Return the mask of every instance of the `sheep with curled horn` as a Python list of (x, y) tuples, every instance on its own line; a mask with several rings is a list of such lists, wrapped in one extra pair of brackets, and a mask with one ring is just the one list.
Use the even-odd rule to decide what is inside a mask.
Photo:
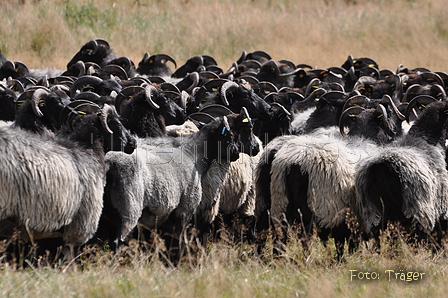
[(404, 102), (403, 103), (412, 101), (413, 98), (420, 95), (428, 95), (433, 97), (438, 100), (444, 100), (446, 97), (446, 93), (444, 87), (438, 84), (429, 84), (423, 85), (417, 84), (413, 84), (406, 89), (406, 91), (403, 96), (401, 102)]
[(112, 94), (119, 93), (123, 88), (121, 84), (115, 79), (103, 79), (96, 76), (86, 75), (81, 77), (80, 77), (75, 80), (70, 87), (69, 92), (71, 98), (75, 98), (78, 93), (83, 92), (93, 92), (101, 96), (111, 96)]
[(88, 62), (92, 62), (97, 64), (101, 67), (105, 66), (112, 60), (116, 58), (114, 51), (111, 48), (109, 44), (106, 40), (102, 39), (93, 39), (88, 42), (82, 46), (80, 50), (74, 55), (67, 65), (67, 69), (68, 69), (79, 61)]
[(168, 67), (167, 62), (170, 62), (174, 64), (174, 69), (176, 69), (177, 65), (173, 57), (169, 55), (165, 54), (159, 54), (151, 55), (146, 52), (141, 60), (138, 64), (136, 71), (139, 75), (156, 76), (165, 77), (169, 77), (173, 74), (172, 70)]
[(218, 118), (203, 126), (198, 132), (180, 139), (167, 138), (164, 146), (162, 142), (155, 146), (147, 145), (143, 139), (139, 144), (139, 150), (132, 155), (127, 155), (111, 152), (107, 154), (106, 159), (108, 167), (108, 182), (106, 186), (106, 200), (119, 212), (118, 230), (114, 240), (115, 246), (119, 248), (120, 243), (125, 240), (130, 231), (136, 226), (138, 221), (144, 226), (150, 228), (161, 228), (163, 237), (168, 237), (167, 233), (180, 237), (185, 230), (186, 224), (191, 220), (201, 201), (202, 195), (202, 185), (201, 180), (207, 172), (214, 161), (221, 162), (234, 161), (239, 158), (240, 147), (237, 142), (239, 138), (234, 130), (233, 121), (229, 121), (230, 115)]
[(286, 61), (283, 62), (279, 61), (270, 60), (261, 65), (256, 77), (259, 81), (267, 81), (273, 83), (277, 88), (286, 87), (293, 87), (294, 83), (293, 81), (294, 77), (293, 75), (295, 70), (295, 65), (291, 62), (290, 64)]
[(235, 113), (239, 113), (242, 107), (246, 108), (251, 118), (255, 120), (256, 119), (260, 121), (267, 121), (272, 118), (272, 113), (270, 105), (264, 101), (261, 97), (256, 94), (249, 84), (240, 84), (233, 81), (222, 79), (216, 79), (210, 81), (202, 86), (196, 93), (196, 106), (200, 109), (211, 104), (220, 104), (225, 106)]
[(171, 76), (173, 78), (183, 78), (189, 74), (189, 73), (205, 71), (206, 70), (206, 66), (212, 65), (216, 65), (216, 61), (210, 56), (206, 55), (196, 55), (192, 57), (191, 57), (181, 66), (177, 69), (175, 71)]
[(402, 123), (405, 119), (405, 115), (403, 115), (392, 98), (388, 95), (383, 96), (381, 103), (372, 101), (364, 96), (360, 95), (359, 96), (355, 96), (347, 100), (344, 110), (340, 118), (339, 125), (341, 135), (346, 136), (345, 127), (346, 125), (349, 129), (348, 135), (353, 136), (362, 136), (368, 139), (372, 139), (377, 143), (386, 144), (403, 135)]
[(43, 133), (49, 131), (57, 132), (62, 126), (59, 117), (61, 112), (70, 101), (70, 99), (65, 92), (57, 91), (53, 91), (44, 87), (37, 87), (34, 89), (29, 89), (20, 95), (17, 101), (18, 106), (17, 108), (15, 120), (13, 126), (17, 127), (37, 133)]
[(23, 62), (19, 61), (14, 61), (6, 60), (0, 67), (0, 80), (7, 79), (9, 78), (16, 79), (24, 77), (28, 75), (30, 71), (28, 68)]
[(124, 125), (128, 128), (130, 132), (142, 138), (163, 136), (167, 134), (166, 125), (180, 125), (184, 123), (186, 118), (186, 110), (185, 112), (186, 99), (185, 95), (180, 94), (180, 106), (176, 103), (159, 88), (148, 84), (144, 84), (141, 86), (133, 86), (125, 88), (116, 96), (116, 106), (120, 113), (120, 117)]
[(344, 106), (348, 96), (345, 92), (335, 91), (326, 92), (321, 88), (314, 90), (310, 95), (310, 99), (306, 99), (304, 102), (310, 102), (315, 105), (315, 108), (308, 109), (301, 113), (293, 114), (292, 128), (293, 134), (307, 134), (312, 132), (317, 129), (324, 127), (335, 127), (339, 124), (339, 119), (343, 111)]
[[(445, 159), (445, 150), (446, 128), (448, 116), (446, 102), (437, 101), (432, 97), (421, 95), (414, 98), (409, 104), (406, 111), (406, 118), (409, 119), (410, 113), (415, 109), (422, 111), (411, 127), (408, 133), (391, 144), (359, 163), (355, 178), (356, 194), (355, 209), (361, 225), (365, 232), (377, 239), (379, 231), (385, 229), (388, 223), (400, 224), (407, 232), (417, 236), (418, 241), (427, 239), (439, 221), (447, 219), (447, 208), (446, 201), (448, 186), (448, 182)], [(436, 239), (435, 246), (440, 245), (440, 239)]]
[(31, 241), (54, 237), (62, 237), (64, 244), (70, 247), (71, 257), (73, 257), (74, 247), (86, 243), (96, 231), (103, 204), (103, 193), (106, 180), (106, 169), (104, 159), (105, 151), (116, 150), (132, 153), (135, 148), (135, 141), (121, 125), (113, 107), (107, 105), (102, 109), (94, 103), (70, 103), (62, 112), (63, 123), (67, 122), (67, 126), (60, 134), (40, 135), (17, 128), (5, 127), (0, 128), (1, 155), (2, 163), (0, 174), (3, 185), (0, 191), (0, 221), (10, 222), (15, 228), (25, 231), (22, 235), (29, 235)]
[[(352, 235), (345, 222), (347, 212), (350, 208), (355, 195), (354, 186), (354, 176), (357, 163), (378, 150), (378, 144), (382, 144), (387, 141), (390, 136), (395, 136), (390, 124), (388, 112), (382, 104), (376, 109), (366, 109), (358, 106), (348, 108), (341, 116), (341, 122), (347, 121), (347, 114), (354, 118), (360, 118), (355, 122), (359, 129), (350, 133), (350, 137), (345, 138), (336, 134), (333, 128), (326, 129), (322, 127), (302, 136), (285, 136), (276, 138), (265, 147), (265, 155), (261, 158), (256, 171), (256, 180), (257, 197), (255, 213), (257, 218), (257, 230), (263, 233), (269, 226), (267, 221), (271, 220), (275, 227), (282, 232), (283, 218), (289, 224), (296, 223), (302, 225), (302, 236), (306, 244), (307, 235), (313, 231), (313, 226), (317, 226), (321, 239), (326, 241), (331, 231), (337, 247), (338, 259), (342, 258), (344, 242), (348, 240), (353, 250)], [(341, 131), (345, 135), (342, 129), (345, 125), (340, 123)], [(280, 232), (279, 241), (283, 237)], [(351, 129), (355, 130), (352, 123)]]
[[(253, 183), (254, 169), (262, 153), (262, 148), (261, 141), (253, 135), (253, 124), (246, 108), (242, 108), (239, 114), (235, 114), (223, 107), (218, 112), (218, 106), (214, 107), (210, 106), (203, 110), (209, 112), (216, 114), (228, 115), (229, 121), (234, 128), (235, 133), (240, 138), (236, 141), (240, 144), (241, 150), (238, 161), (229, 162), (213, 162), (207, 173), (202, 179), (202, 183), (203, 195), (198, 209), (197, 216), (198, 227), (201, 234), (201, 239), (205, 245), (212, 224), (218, 225), (215, 220), (219, 214), (223, 218), (224, 228), (228, 229), (231, 237), (235, 237), (235, 233), (239, 232), (249, 239), (253, 239), (253, 230), (255, 194)], [(215, 226), (214, 232), (221, 230)]]

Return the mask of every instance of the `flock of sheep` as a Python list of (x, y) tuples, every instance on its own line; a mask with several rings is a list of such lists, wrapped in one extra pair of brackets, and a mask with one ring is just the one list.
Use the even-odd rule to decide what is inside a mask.
[[(438, 247), (443, 246), (448, 215), (448, 175), (446, 163), (446, 139), (448, 74), (423, 68), (408, 69), (401, 65), (395, 71), (379, 68), (374, 59), (349, 57), (339, 66), (321, 69), (287, 60), (274, 61), (265, 51), (245, 52), (227, 69), (222, 69), (210, 55), (196, 55), (178, 67), (175, 60), (167, 54), (145, 55), (137, 65), (126, 56), (117, 57), (106, 40), (96, 39), (88, 42), (74, 55), (64, 71), (51, 69), (30, 70), (23, 63), (0, 56), (0, 179), (0, 236), (6, 244), (16, 234), (45, 251), (64, 245), (66, 258), (74, 258), (77, 249), (88, 243), (108, 243), (117, 252), (138, 227), (156, 231), (164, 239), (173, 259), (181, 256), (187, 234), (193, 227), (202, 246), (213, 237), (220, 217), (232, 234), (244, 226), (244, 239), (263, 245), (268, 231), (273, 231), (278, 243), (286, 241), (286, 227), (297, 224), (304, 244), (309, 235), (317, 233), (324, 241), (333, 236), (340, 259), (346, 242), (352, 250), (357, 240), (375, 238), (390, 224), (400, 225), (415, 239)], [(353, 217), (357, 224), (356, 230), (348, 223)]]

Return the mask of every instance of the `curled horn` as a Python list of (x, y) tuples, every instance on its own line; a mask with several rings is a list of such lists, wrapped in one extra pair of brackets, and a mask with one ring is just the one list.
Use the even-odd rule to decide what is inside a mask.
[(221, 93), (221, 98), (225, 106), (229, 106), (229, 103), (227, 97), (227, 93), (239, 88), (239, 85), (235, 82), (231, 81), (227, 81), (229, 82), (226, 82), (222, 85), (220, 95)]
[(78, 61), (71, 67), (77, 69), (79, 71), (77, 77), (80, 77), (85, 75), (86, 73), (86, 68), (85, 63), (81, 60)]
[(410, 114), (414, 109), (414, 108), (418, 108), (419, 110), (423, 110), (429, 104), (435, 101), (437, 101), (434, 97), (427, 95), (421, 95), (414, 97), (409, 103), (406, 109), (405, 114), (405, 118), (408, 123)]
[(370, 76), (363, 76), (358, 79), (358, 80), (355, 84), (353, 88), (353, 90), (358, 90), (358, 89), (366, 84), (375, 84), (376, 81), (378, 81), (374, 78)]
[(145, 88), (145, 96), (146, 100), (151, 107), (155, 109), (159, 109), (161, 107), (153, 101), (152, 97), (157, 95), (158, 91), (157, 88), (152, 85), (146, 85)]
[(3, 68), (7, 69), (12, 70), (14, 71), (16, 67), (15, 63), (12, 61), (8, 60), (4, 62), (2, 66), (2, 68)]
[(255, 56), (258, 56), (263, 58), (267, 60), (271, 60), (272, 59), (270, 55), (265, 51), (260, 50), (256, 50), (258, 51), (255, 51), (248, 55), (251, 55), (253, 60), (254, 55)]
[(219, 104), (210, 104), (212, 105), (208, 105), (200, 109), (198, 112), (201, 112), (209, 114), (215, 117), (224, 116), (228, 115), (233, 113), (230, 109), (223, 105)]
[(44, 115), (39, 108), (39, 103), (41, 99), (47, 96), (48, 96), (49, 92), (46, 90), (42, 88), (40, 88), (35, 91), (34, 92), (32, 98), (32, 108), (35, 115), (39, 117), (43, 117)]
[(414, 84), (410, 86), (409, 86), (405, 93), (403, 97), (402, 102), (409, 102), (409, 96), (418, 92), (418, 90), (420, 90), (422, 86), (419, 84)]
[(118, 112), (120, 112), (122, 102), (127, 99), (128, 99), (139, 92), (143, 91), (146, 89), (144, 87), (138, 86), (130, 86), (121, 90), (117, 95), (115, 99), (115, 106)]
[(371, 100), (367, 97), (363, 95), (357, 95), (350, 97), (345, 103), (342, 110), (344, 111), (350, 107), (355, 106), (366, 106), (370, 101)]
[(74, 130), (73, 125), (73, 123), (74, 119), (80, 115), (84, 114), (88, 114), (99, 113), (102, 109), (97, 105), (91, 102), (86, 101), (85, 103), (78, 104), (73, 108), (72, 106), (69, 110), (67, 114), (66, 119), (68, 116), (67, 123), (69, 127), (72, 131)]
[(95, 88), (103, 81), (101, 78), (94, 76), (84, 76), (79, 78), (72, 84), (72, 85), (70, 89), (70, 97), (74, 98), (78, 90), (82, 87), (86, 85), (90, 85), (94, 87)]
[(185, 90), (186, 92), (191, 93), (193, 89), (194, 88), (198, 86), (200, 77), (199, 76), (198, 72), (195, 71), (191, 73), (187, 76), (192, 82), (191, 85), (187, 88)]
[(243, 50), (243, 51), (240, 57), (236, 62), (238, 64), (239, 64), (246, 60), (248, 54), (246, 50)]
[(199, 128), (201, 128), (203, 125), (208, 123), (214, 120), (214, 117), (211, 115), (206, 113), (200, 112), (195, 112), (197, 113), (193, 113), (188, 116), (187, 119), (191, 121)]
[(101, 123), (103, 127), (109, 134), (113, 134), (113, 132), (109, 127), (107, 123), (107, 120), (109, 116), (118, 116), (116, 111), (113, 106), (106, 104), (105, 104), (101, 110)]
[(341, 135), (345, 137), (347, 135), (345, 132), (344, 127), (345, 123), (348, 118), (352, 118), (358, 116), (361, 112), (365, 111), (365, 108), (358, 106), (352, 106), (347, 109), (341, 114), (339, 122), (339, 128)]
[(128, 80), (128, 75), (125, 69), (119, 65), (113, 64), (109, 64), (105, 66), (100, 70), (110, 75), (111, 76), (117, 77), (121, 80)]
[(85, 105), (92, 105), (99, 108), (100, 107), (96, 104), (90, 101), (90, 100), (79, 99), (74, 101), (73, 101), (66, 105), (62, 110), (59, 116), (60, 123), (65, 123), (70, 114), (77, 114), (76, 109), (78, 106)]
[(445, 86), (444, 82), (440, 76), (436, 73), (432, 72), (425, 72), (421, 74), (421, 77), (425, 80), (429, 82), (434, 82), (434, 81), (438, 84), (444, 88), (445, 88)]
[(88, 100), (94, 102), (98, 102), (101, 97), (101, 96), (94, 92), (80, 92), (82, 93), (78, 93), (74, 98), (74, 100), (82, 100), (80, 99)]
[(88, 50), (91, 49), (91, 51), (88, 51), (88, 55), (90, 55), (91, 56), (96, 54), (98, 50), (98, 45), (97, 40), (92, 40), (88, 42), (85, 46), (89, 47), (87, 48)]
[(277, 102), (274, 102), (270, 104), (272, 108), (273, 107), (275, 106), (282, 110), (283, 113), (288, 117), (290, 117), (292, 114), (282, 105)]
[(21, 93), (25, 92), (25, 88), (24, 87), (20, 81), (16, 79), (8, 79), (7, 84), (8, 88), (19, 93)]
[(318, 88), (321, 83), (321, 81), (317, 78), (313, 78), (308, 84), (306, 88), (305, 95), (306, 96), (310, 95), (311, 94), (313, 89)]
[(160, 84), (160, 89), (163, 91), (172, 91), (178, 94), (182, 93), (181, 92), (177, 86), (173, 84), (168, 82), (165, 82)]
[(435, 88), (439, 89), (440, 92), (437, 94), (436, 99), (444, 100), (446, 96), (446, 94), (445, 90), (441, 85), (437, 84), (435, 84), (431, 85)]
[(398, 117), (400, 121), (404, 121), (405, 119), (405, 115), (402, 114), (399, 110), (396, 104), (393, 99), (389, 95), (385, 94), (382, 98), (382, 103), (389, 104)]
[(106, 40), (102, 39), (95, 39), (95, 41), (97, 44), (98, 45), (104, 46), (105, 48), (110, 49), (110, 45), (109, 44)]
[(394, 137), (396, 134), (397, 133), (393, 131), (390, 125), (390, 124), (386, 109), (383, 104), (379, 104), (376, 110), (377, 112), (381, 113), (383, 122), (386, 130), (386, 132), (390, 137)]
[(166, 64), (167, 61), (169, 61), (173, 63), (175, 68), (177, 68), (177, 66), (176, 62), (173, 57), (169, 56), (171, 55), (163, 54), (158, 54), (154, 55), (155, 59), (160, 62)]
[(315, 100), (320, 97), (324, 95), (327, 91), (323, 88), (320, 88), (316, 89), (303, 100), (303, 101), (308, 103)]

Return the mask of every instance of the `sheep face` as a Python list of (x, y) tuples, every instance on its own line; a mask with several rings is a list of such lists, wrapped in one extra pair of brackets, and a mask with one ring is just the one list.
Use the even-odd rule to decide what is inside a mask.
[(122, 124), (118, 117), (109, 117), (107, 122), (108, 126), (112, 131), (113, 133), (111, 134), (105, 131), (103, 132), (104, 140), (104, 148), (105, 152), (112, 151), (122, 151), (128, 154), (132, 154), (136, 147), (136, 140)]
[(251, 118), (256, 119), (263, 121), (267, 121), (271, 119), (272, 115), (272, 111), (271, 106), (267, 103), (251, 89), (246, 88), (240, 85), (239, 87), (229, 91), (227, 95), (227, 99), (229, 104), (229, 108), (233, 111), (240, 111), (242, 107), (246, 108)]
[(157, 104), (161, 107), (161, 113), (165, 121), (165, 125), (180, 125), (184, 123), (186, 118), (186, 110), (181, 107), (175, 102), (163, 94), (161, 91), (155, 100)]
[(255, 137), (253, 133), (253, 125), (251, 120), (246, 113), (242, 111), (240, 114), (236, 114), (228, 115), (228, 120), (233, 132), (234, 132), (236, 142), (239, 144), (240, 152), (246, 153), (250, 156), (256, 156), (260, 151), (260, 146)]
[(14, 121), (15, 117), (15, 102), (17, 98), (15, 92), (8, 88), (4, 88), (4, 87), (0, 85), (0, 120), (7, 121)]
[(137, 73), (142, 75), (157, 76), (172, 76), (172, 70), (167, 66), (167, 62), (170, 61), (174, 64), (174, 67), (176, 67), (176, 63), (174, 59), (170, 56), (165, 54), (158, 54), (150, 56), (148, 53), (145, 53), (143, 58), (138, 64), (138, 68), (136, 69)]
[(201, 130), (209, 131), (210, 138), (208, 140), (205, 155), (206, 153), (205, 159), (211, 160), (215, 159), (219, 162), (223, 162), (234, 161), (239, 158), (240, 149), (237, 143), (234, 130), (235, 126), (231, 126), (229, 123), (228, 117), (225, 116), (216, 120), (215, 120), (204, 126)]

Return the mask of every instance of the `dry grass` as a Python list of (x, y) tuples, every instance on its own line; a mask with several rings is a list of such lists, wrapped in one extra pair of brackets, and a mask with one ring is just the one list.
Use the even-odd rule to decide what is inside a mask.
[(276, 60), (287, 59), (297, 63), (306, 63), (320, 67), (340, 66), (350, 53), (356, 57), (368, 56), (376, 59), (381, 68), (395, 69), (400, 63), (410, 68), (424, 66), (436, 71), (448, 71), (447, 47), (448, 43), (448, 8), (442, 0), (408, 0), (388, 1), (350, 0), (280, 1), (262, 0), (258, 1), (244, 0), (211, 1), (203, 0), (187, 1), (128, 0), (124, 1), (102, 0), (33, 0), (10, 0), (0, 2), (0, 11), (4, 17), (0, 32), (0, 48), (10, 60), (21, 60), (31, 68), (53, 67), (63, 69), (75, 52), (90, 39), (101, 37), (107, 39), (118, 56), (127, 55), (138, 64), (145, 52), (170, 54), (181, 64), (190, 57), (197, 54), (208, 54), (214, 56), (222, 68), (228, 69), (232, 62), (238, 59), (242, 51), (266, 50)]
[[(166, 264), (163, 257), (158, 257), (163, 251), (163, 245), (157, 244), (149, 248), (140, 246), (133, 242), (119, 255), (114, 255), (106, 250), (95, 248), (85, 250), (75, 265), (68, 268), (65, 264), (46, 266), (38, 265), (18, 270), (4, 262), (0, 263), (0, 296), (5, 297), (29, 296), (42, 297), (143, 297), (321, 297), (444, 297), (448, 288), (446, 281), (448, 262), (443, 250), (438, 253), (431, 252), (423, 246), (415, 248), (405, 244), (401, 237), (397, 242), (390, 242), (390, 234), (386, 233), (381, 239), (382, 245), (378, 254), (372, 247), (372, 242), (364, 243), (355, 253), (346, 256), (344, 262), (338, 263), (334, 261), (335, 250), (332, 245), (325, 247), (316, 237), (312, 237), (309, 251), (304, 251), (299, 241), (294, 237), (295, 233), (291, 229), (290, 238), (284, 254), (278, 256), (272, 255), (272, 244), (269, 240), (262, 256), (254, 254), (254, 247), (244, 243), (232, 244), (226, 241), (217, 242), (208, 246), (206, 251), (185, 258), (181, 264), (175, 267)], [(401, 281), (401, 273), (410, 272), (419, 272), (417, 281)], [(357, 275), (361, 272), (368, 272), (373, 276), (378, 273), (378, 278), (373, 280), (360, 280)]]

